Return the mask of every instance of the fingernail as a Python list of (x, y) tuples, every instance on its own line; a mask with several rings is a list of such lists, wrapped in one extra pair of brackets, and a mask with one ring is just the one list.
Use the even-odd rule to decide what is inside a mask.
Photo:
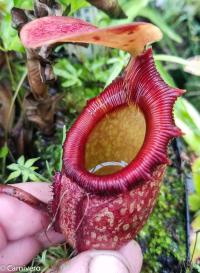
[(129, 273), (128, 267), (125, 264), (120, 258), (113, 256), (115, 255), (111, 255), (105, 254), (107, 255), (100, 255), (96, 256), (90, 261), (89, 270), (90, 273)]

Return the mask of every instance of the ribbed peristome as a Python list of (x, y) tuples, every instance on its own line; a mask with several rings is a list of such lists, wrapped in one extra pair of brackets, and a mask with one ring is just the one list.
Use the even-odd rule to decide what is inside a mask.
[[(150, 181), (153, 170), (159, 165), (168, 163), (167, 154), (167, 146), (171, 138), (179, 136), (181, 132), (175, 125), (173, 118), (173, 106), (177, 98), (183, 91), (179, 89), (169, 87), (161, 78), (156, 69), (152, 54), (152, 49), (148, 49), (141, 55), (131, 60), (122, 77), (118, 78), (112, 83), (97, 97), (89, 101), (87, 105), (77, 120), (68, 133), (64, 146), (63, 161), (64, 170), (66, 175), (75, 182), (88, 191), (103, 193), (124, 191), (131, 187), (138, 181)], [(95, 126), (104, 116), (120, 107), (132, 103), (137, 106), (143, 112), (146, 122), (146, 133), (144, 142), (137, 156), (123, 169), (113, 174), (102, 176), (98, 176), (87, 171), (84, 166), (84, 158), (86, 141), (89, 135)]]

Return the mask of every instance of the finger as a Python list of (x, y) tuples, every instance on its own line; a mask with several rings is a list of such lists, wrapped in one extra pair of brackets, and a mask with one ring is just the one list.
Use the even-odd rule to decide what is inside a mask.
[(90, 251), (78, 255), (78, 256), (67, 262), (61, 265), (57, 271), (57, 272), (62, 273), (103, 273), (101, 272), (108, 273), (131, 273), (124, 259), (117, 252), (101, 251), (103, 252), (95, 251)]
[(65, 237), (60, 233), (56, 232), (52, 229), (48, 231), (49, 232), (44, 231), (38, 234), (36, 234), (35, 238), (39, 241), (43, 248), (47, 248), (53, 245), (55, 245), (61, 243), (65, 241)]
[(7, 243), (7, 238), (5, 233), (2, 227), (0, 225), (0, 251), (6, 247)]
[(40, 200), (46, 203), (47, 203), (52, 200), (53, 196), (53, 193), (51, 187), (51, 183), (39, 182), (29, 182), (25, 183), (21, 183), (13, 184), (13, 186), (20, 188), (26, 191), (34, 196)]
[[(4, 265), (5, 269), (8, 265), (21, 266), (22, 266), (29, 263), (32, 259), (32, 258), (38, 254), (41, 248), (40, 244), (34, 238), (30, 237), (29, 238), (25, 238), (14, 242), (10, 242), (4, 250), (0, 251), (0, 264), (2, 269)], [(0, 271), (1, 272), (10, 272), (9, 268), (8, 270), (4, 270)]]
[(130, 241), (127, 245), (123, 246), (119, 251), (125, 258), (126, 259), (128, 264), (131, 269), (131, 273), (139, 273), (141, 270), (143, 259), (143, 257), (141, 249), (139, 245), (136, 241)]
[(87, 252), (86, 253), (82, 253), (77, 256), (74, 258), (66, 262), (62, 263), (57, 266), (54, 267), (47, 272), (49, 273), (53, 272), (66, 273), (89, 273), (89, 263), (91, 259), (90, 254), (89, 256)]
[(88, 271), (86, 272), (97, 273), (103, 273), (101, 272), (108, 273), (131, 273), (129, 270), (128, 266), (124, 260), (119, 256), (116, 255), (116, 253), (110, 254), (104, 253), (106, 254), (97, 255), (90, 261)]
[(49, 223), (49, 218), (46, 212), (39, 211), (20, 201), (7, 195), (1, 194), (0, 203), (1, 212), (0, 213), (0, 223), (6, 233), (8, 240), (18, 240), (24, 237), (28, 237), (33, 235), (41, 231), (47, 227)]
[(101, 272), (108, 273), (138, 273), (138, 271), (134, 272), (130, 266), (129, 263), (123, 255), (116, 251), (98, 251), (95, 250), (91, 251), (87, 251), (80, 254), (76, 257), (69, 261), (59, 266), (59, 267), (56, 272), (63, 273), (103, 273)]

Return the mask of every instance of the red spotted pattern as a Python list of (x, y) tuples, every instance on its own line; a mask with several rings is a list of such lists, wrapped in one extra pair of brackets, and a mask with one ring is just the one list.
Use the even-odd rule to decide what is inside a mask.
[[(55, 192), (53, 204), (59, 202), (59, 213), (56, 218), (57, 224), (65, 235), (68, 242), (79, 251), (83, 251), (89, 249), (117, 249), (125, 243), (135, 237), (147, 220), (155, 204), (157, 196), (164, 173), (165, 167), (168, 162), (167, 153), (167, 145), (172, 138), (181, 135), (180, 130), (175, 126), (173, 118), (173, 106), (177, 97), (183, 93), (183, 90), (171, 88), (162, 80), (156, 70), (152, 55), (152, 50), (149, 49), (141, 55), (131, 60), (123, 76), (117, 79), (98, 96), (90, 101), (68, 133), (64, 145), (62, 174), (56, 175), (54, 186), (56, 188), (58, 184), (60, 189), (59, 194)], [(84, 148), (88, 136), (98, 121), (102, 119), (105, 114), (118, 107), (129, 103), (133, 102), (143, 111), (146, 121), (147, 128), (144, 143), (136, 158), (126, 167), (116, 173), (103, 176), (99, 176), (88, 172), (84, 167)]]
[[(164, 173), (165, 167), (164, 165), (160, 165), (153, 173), (152, 179), (146, 183), (139, 183), (135, 188), (130, 191), (113, 196), (102, 196), (94, 194), (88, 194), (80, 187), (71, 181), (64, 175), (59, 178), (62, 185), (62, 189), (59, 196), (56, 196), (59, 200), (62, 195), (60, 206), (58, 223), (68, 242), (76, 249), (80, 252), (90, 249), (116, 249), (135, 237), (145, 223), (150, 213), (152, 212)], [(58, 175), (56, 179), (59, 179)]]

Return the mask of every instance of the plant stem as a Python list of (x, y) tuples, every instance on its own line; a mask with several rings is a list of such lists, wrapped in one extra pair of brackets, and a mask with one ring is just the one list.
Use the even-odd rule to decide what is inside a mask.
[(9, 73), (10, 78), (12, 86), (12, 88), (13, 90), (15, 86), (15, 82), (13, 74), (10, 63), (8, 55), (6, 51), (4, 49), (5, 54), (6, 62)]
[[(62, 144), (63, 146), (66, 136), (66, 134), (67, 130), (65, 125), (63, 126), (62, 137)], [(59, 168), (60, 172), (62, 168), (62, 156), (63, 158), (62, 146), (60, 149), (60, 153)]]
[(183, 66), (187, 65), (188, 61), (182, 58), (170, 55), (160, 54), (155, 54), (154, 57), (155, 60), (162, 61), (170, 62), (183, 65)]
[[(20, 82), (19, 82), (13, 97), (11, 103), (8, 114), (8, 123), (10, 122), (11, 114), (17, 97), (23, 83), (27, 75), (27, 71), (25, 71), (22, 76)], [(3, 176), (5, 173), (5, 168), (6, 162), (6, 158), (4, 158), (2, 163), (3, 163), (2, 170)], [(5, 133), (5, 145), (9, 145), (7, 144), (8, 134), (8, 128), (6, 128)], [(12, 157), (12, 154), (11, 155)]]
[(42, 182), (49, 182), (49, 179), (48, 179), (42, 175), (36, 172), (34, 172), (35, 175), (40, 179), (41, 179)]
[[(20, 90), (25, 79), (27, 75), (27, 69), (23, 74), (19, 82), (13, 97), (11, 103), (10, 108), (8, 114), (8, 120), (10, 121), (12, 111), (17, 97)], [(8, 132), (6, 129), (6, 138), (7, 140), (7, 136)]]
[[(11, 114), (17, 97), (23, 83), (27, 75), (27, 71), (25, 71), (22, 76), (19, 83), (18, 84), (15, 92), (13, 97), (12, 98), (11, 104), (8, 113), (8, 123), (10, 122)], [(4, 51), (5, 55), (6, 62), (9, 73), (12, 86), (12, 89), (15, 89), (15, 82), (12, 71), (8, 55), (4, 48), (3, 49), (0, 45), (0, 50)], [(6, 161), (6, 156), (2, 161), (2, 171), (3, 177), (5, 173)], [(7, 141), (8, 137), (8, 128), (6, 128), (5, 131), (5, 145), (9, 146), (8, 145)], [(11, 156), (12, 157), (13, 157), (11, 151), (9, 151)], [(19, 101), (21, 107), (21, 102), (19, 99)]]
[(0, 51), (6, 52), (5, 51), (5, 50), (1, 45), (0, 47)]
[(12, 111), (17, 97), (20, 90), (25, 79), (27, 75), (27, 69), (23, 74), (17, 86), (16, 90), (12, 99), (12, 100), (9, 111), (8, 115), (8, 119), (10, 119), (10, 116)]
[[(12, 90), (15, 90), (16, 83), (13, 75), (12, 69), (10, 63), (9, 57), (7, 52), (5, 48), (4, 47), (0, 45), (0, 51), (3, 51), (5, 55), (6, 63), (8, 69), (11, 82), (12, 88)], [(18, 102), (20, 105), (20, 107), (22, 107), (22, 103), (20, 98), (18, 96)]]
[(5, 173), (6, 157), (5, 157), (3, 158), (2, 159), (2, 177), (4, 177)]

